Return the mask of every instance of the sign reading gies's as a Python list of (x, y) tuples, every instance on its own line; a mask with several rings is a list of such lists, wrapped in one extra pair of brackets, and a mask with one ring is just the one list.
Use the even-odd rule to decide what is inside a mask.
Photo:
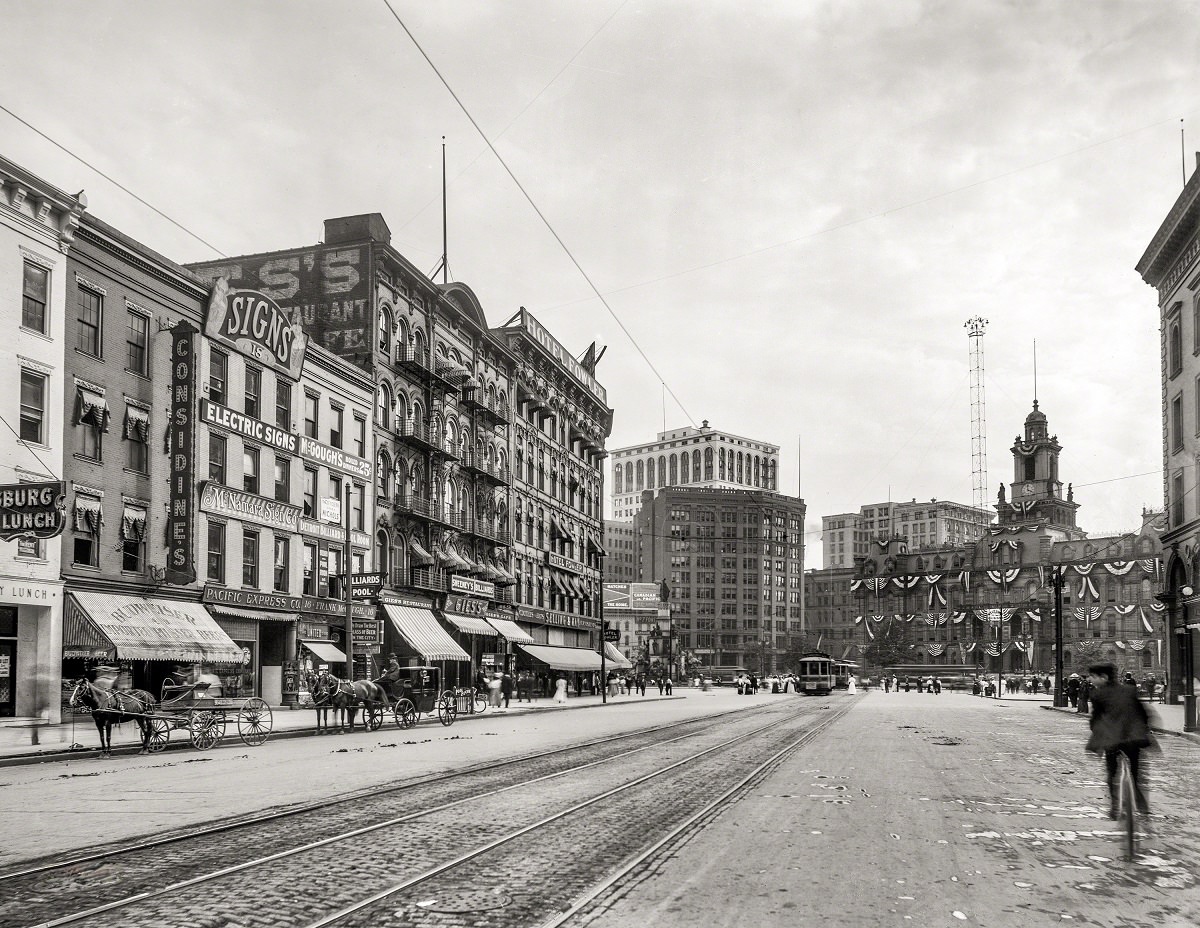
[(200, 401), (200, 418), (204, 423), (221, 428), (289, 453), (295, 454), (298, 442), (295, 434), (243, 414), (201, 396)]
[(218, 277), (214, 282), (205, 324), (205, 333), (209, 338), (223, 343), (262, 364), (284, 373), (293, 379), (299, 379), (307, 343), (307, 337), (298, 323), (293, 323), (276, 302), (268, 295), (256, 290), (230, 289), (228, 277)]
[(300, 511), (298, 507), (230, 488), (212, 481), (206, 481), (202, 484), (200, 496), (200, 508), (206, 512), (259, 523), (275, 529), (295, 532), (298, 528)]
[(170, 477), (166, 579), (171, 584), (188, 584), (196, 580), (192, 557), (194, 522), (192, 503), (194, 481), (196, 364), (194, 340), (197, 329), (186, 321), (181, 321), (172, 330), (171, 406), (169, 432), (170, 440)]
[(484, 618), (489, 610), (487, 601), (458, 595), (447, 595), (444, 610), (449, 613), (466, 616)]
[(43, 482), (0, 485), (0, 540), (9, 540), (20, 537), (45, 538), (56, 537), (63, 532), (65, 524), (65, 482)]

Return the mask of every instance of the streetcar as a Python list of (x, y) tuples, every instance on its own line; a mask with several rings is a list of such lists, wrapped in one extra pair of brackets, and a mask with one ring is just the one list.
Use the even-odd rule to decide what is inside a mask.
[(835, 686), (835, 662), (828, 653), (818, 651), (808, 651), (803, 654), (799, 662), (797, 674), (797, 690), (804, 695), (829, 695)]
[(859, 666), (857, 662), (845, 660), (836, 660), (834, 663), (834, 669), (835, 687), (838, 689), (848, 689), (850, 678), (857, 675), (859, 671)]

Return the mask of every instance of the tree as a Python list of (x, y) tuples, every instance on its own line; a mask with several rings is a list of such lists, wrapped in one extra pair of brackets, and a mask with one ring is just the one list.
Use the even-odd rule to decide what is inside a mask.
[(864, 653), (864, 664), (880, 670), (891, 665), (905, 663), (913, 663), (915, 645), (909, 641), (907, 627), (901, 623), (891, 620), (885, 626), (880, 628), (873, 641), (869, 644)]
[(782, 669), (794, 672), (798, 670), (800, 660), (804, 653), (812, 649), (808, 635), (806, 634), (799, 637), (795, 644), (788, 648), (780, 657)]

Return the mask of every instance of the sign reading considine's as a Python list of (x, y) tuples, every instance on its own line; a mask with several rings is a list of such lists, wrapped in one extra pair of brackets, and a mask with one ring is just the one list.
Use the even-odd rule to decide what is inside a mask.
[(215, 281), (209, 303), (204, 332), (210, 338), (221, 342), (262, 364), (283, 372), (295, 380), (299, 378), (307, 345), (307, 337), (298, 323), (293, 323), (273, 299), (256, 290), (233, 290), (224, 276)]

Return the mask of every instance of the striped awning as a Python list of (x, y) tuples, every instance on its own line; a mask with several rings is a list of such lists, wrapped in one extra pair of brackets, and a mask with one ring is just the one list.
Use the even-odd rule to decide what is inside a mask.
[(146, 598), (86, 591), (71, 591), (67, 597), (64, 642), (74, 645), (78, 642), (67, 640), (83, 626), (91, 638), (107, 641), (120, 659), (241, 664), (244, 652), (218, 625), (202, 605), (196, 602)]
[(545, 645), (519, 644), (523, 651), (554, 669), (574, 671), (600, 670), (601, 660), (599, 653), (591, 649), (549, 646)]
[(289, 612), (261, 611), (210, 603), (206, 607), (213, 616), (261, 621), (295, 622), (300, 618), (298, 614)]
[(328, 641), (302, 639), (301, 644), (320, 659), (330, 663), (346, 663), (346, 655), (339, 649)]
[(520, 644), (532, 644), (535, 640), (514, 622), (510, 620), (494, 617), (490, 617), (486, 620), (508, 641)]
[(427, 660), (456, 660), (469, 661), (470, 657), (449, 635), (439, 624), (431, 609), (387, 603), (384, 608), (395, 629), (411, 648)]
[(418, 567), (428, 567), (432, 566), (436, 563), (434, 558), (420, 543), (417, 539), (414, 538), (409, 540), (409, 550), (413, 557), (413, 564)]
[(607, 664), (614, 669), (631, 669), (633, 665), (611, 642), (604, 642), (604, 651)]
[(460, 631), (470, 634), (493, 636), (497, 634), (496, 630), (483, 619), (450, 613), (445, 613), (443, 617)]

